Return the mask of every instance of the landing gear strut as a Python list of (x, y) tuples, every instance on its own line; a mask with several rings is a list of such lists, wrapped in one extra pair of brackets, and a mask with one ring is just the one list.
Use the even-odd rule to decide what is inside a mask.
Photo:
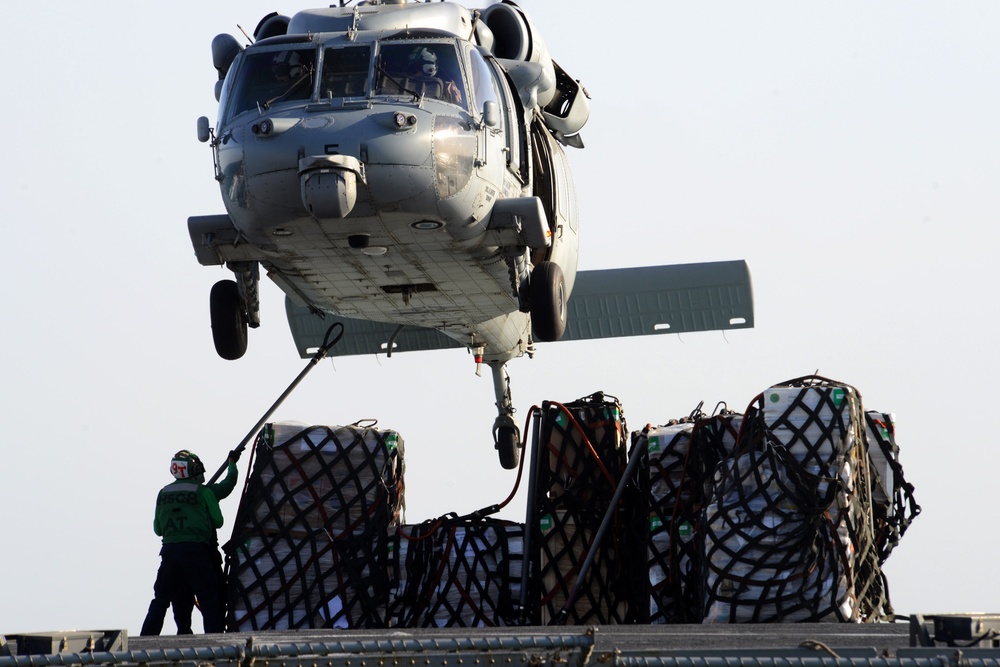
[(498, 452), (501, 466), (505, 469), (513, 469), (517, 467), (519, 461), (521, 441), (520, 431), (513, 417), (514, 410), (510, 395), (510, 385), (508, 376), (505, 369), (506, 361), (490, 361), (489, 364), (492, 374), (498, 414), (493, 426), (493, 434), (495, 447)]

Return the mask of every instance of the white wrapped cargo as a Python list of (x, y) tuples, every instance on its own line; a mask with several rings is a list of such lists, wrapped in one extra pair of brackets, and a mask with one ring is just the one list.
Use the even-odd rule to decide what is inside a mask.
[(296, 423), (267, 424), (254, 450), (254, 465), (236, 517), (230, 549), (229, 629), (242, 630), (287, 629), (325, 627), (385, 627), (388, 599), (388, 531), (402, 521), (404, 508), (403, 441), (396, 431), (354, 426), (312, 426)]
[(649, 532), (647, 544), (647, 559), (649, 591), (649, 622), (654, 623), (680, 623), (701, 622), (703, 618), (705, 570), (700, 534), (701, 514), (711, 491), (713, 474), (720, 462), (730, 457), (736, 444), (743, 415), (725, 411), (711, 417), (696, 414), (681, 421), (647, 429)]
[(782, 621), (858, 621), (880, 616), (885, 595), (874, 558), (868, 466), (860, 395), (851, 387), (819, 378), (806, 378), (767, 389), (750, 408), (754, 412), (745, 444), (736, 458), (718, 471), (713, 499), (706, 512), (705, 552), (709, 568), (707, 580), (707, 622)]
[(389, 625), (396, 627), (487, 627), (513, 625), (518, 623), (523, 561), (524, 525), (489, 518), (476, 521), (445, 518), (434, 523), (399, 527), (392, 542)]

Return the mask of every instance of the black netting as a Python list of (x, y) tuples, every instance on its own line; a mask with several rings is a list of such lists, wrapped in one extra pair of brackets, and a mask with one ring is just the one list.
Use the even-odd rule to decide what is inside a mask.
[[(534, 622), (547, 623), (558, 615), (569, 599), (579, 573), (626, 465), (626, 429), (621, 407), (616, 399), (596, 394), (566, 405), (550, 402), (543, 403), (541, 432), (532, 524), (532, 558), (536, 566), (537, 606), (532, 615)], [(634, 523), (636, 494), (633, 488), (616, 511), (615, 522), (602, 543), (579, 595), (568, 610), (567, 623), (623, 623), (633, 618), (637, 593), (628, 586), (629, 562), (642, 566), (641, 550), (628, 548), (628, 530)]]
[(921, 510), (913, 495), (914, 487), (905, 480), (899, 458), (899, 448), (895, 439), (894, 415), (869, 410), (865, 415), (870, 460), (872, 469), (873, 509), (875, 529), (875, 543), (880, 565), (884, 563), (909, 526)]
[(713, 475), (720, 462), (728, 458), (734, 449), (742, 416), (726, 412), (715, 416), (684, 420), (649, 429), (647, 434), (649, 521), (649, 532), (647, 552), (648, 582), (650, 587), (649, 608), (649, 621), (655, 623), (698, 623), (703, 619), (704, 579), (701, 527), (702, 515), (712, 484)]
[(874, 546), (869, 471), (860, 396), (852, 387), (812, 376), (767, 389), (748, 409), (744, 431), (736, 456), (717, 470), (712, 498), (705, 515), (705, 554), (707, 569), (707, 618), (709, 622), (855, 620), (876, 620), (884, 615), (888, 601)]
[(388, 530), (402, 520), (404, 501), (403, 441), (396, 432), (358, 427), (334, 427), (275, 424), (266, 426), (255, 452), (255, 462), (240, 505), (227, 554), (229, 569), (229, 628), (236, 630), (252, 630), (315, 627), (385, 627), (389, 589), (388, 568), (389, 547)]
[[(893, 614), (881, 565), (920, 510), (900, 467), (892, 415), (864, 411), (859, 393), (847, 385), (812, 376), (773, 386), (751, 403), (744, 416), (726, 411), (709, 418), (697, 411), (685, 420), (631, 434), (636, 455), (641, 457), (580, 589), (575, 585), (626, 468), (625, 420), (618, 400), (598, 393), (569, 404), (543, 403), (528, 526), (491, 519), (449, 516), (414, 526), (402, 526), (404, 505), (403, 444), (397, 433), (371, 428), (268, 424), (259, 440), (227, 553), (230, 630), (255, 630), (330, 627), (344, 628), (490, 626), (549, 623), (567, 607), (567, 623), (877, 621)], [(522, 574), (530, 562), (526, 609), (520, 608)], [(524, 554), (525, 529), (532, 530), (530, 554)]]
[(650, 503), (648, 555), (650, 595), (649, 621), (655, 623), (688, 621), (688, 609), (683, 600), (686, 580), (691, 576), (695, 561), (685, 549), (693, 541), (695, 528), (690, 505), (691, 478), (688, 469), (693, 423), (682, 423), (652, 428), (648, 431), (647, 440)]
[(447, 517), (415, 526), (401, 526), (394, 536), (390, 572), (392, 583), (389, 624), (401, 627), (486, 627), (516, 625), (519, 621), (518, 614), (523, 566), (523, 525), (489, 518), (473, 521)]

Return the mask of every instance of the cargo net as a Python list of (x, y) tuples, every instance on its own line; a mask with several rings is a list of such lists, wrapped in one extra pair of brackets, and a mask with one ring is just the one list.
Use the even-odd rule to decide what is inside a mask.
[(873, 511), (876, 550), (879, 564), (883, 564), (921, 510), (914, 498), (914, 487), (905, 480), (899, 458), (899, 448), (895, 439), (895, 422), (893, 414), (868, 411), (864, 414), (871, 466)]
[(226, 547), (228, 572), (228, 626), (231, 631), (333, 627), (345, 628), (386, 627), (389, 590), (389, 529), (401, 523), (404, 510), (403, 441), (396, 432), (360, 426), (333, 427), (278, 423), (266, 426), (254, 447), (252, 471), (240, 504), (231, 541)]
[(872, 621), (886, 616), (889, 599), (875, 549), (869, 468), (861, 399), (855, 388), (811, 375), (768, 389), (749, 406), (735, 457), (718, 469), (705, 520), (705, 554), (707, 569), (707, 622)]
[(400, 526), (392, 536), (389, 569), (391, 583), (388, 621), (390, 626), (410, 628), (435, 627), (489, 627), (518, 625), (523, 567), (524, 525), (495, 519), (463, 519), (449, 516), (417, 525)]
[[(598, 393), (565, 405), (552, 402), (543, 402), (532, 518), (532, 559), (537, 567), (536, 585), (540, 587), (533, 599), (532, 622), (546, 624), (558, 616), (566, 605), (626, 465), (625, 423), (620, 402)], [(571, 624), (632, 622), (639, 607), (630, 598), (638, 599), (627, 580), (643, 567), (641, 551), (630, 532), (636, 531), (638, 495), (633, 487), (616, 511), (614, 524), (602, 541), (586, 579), (573, 603), (567, 610), (565, 621)]]
[[(700, 406), (690, 416), (661, 426), (647, 428), (645, 453), (648, 463), (648, 519), (647, 564), (649, 595), (649, 623), (700, 623), (704, 617), (705, 571), (702, 553), (702, 516), (711, 491), (714, 471), (721, 461), (729, 458), (735, 447), (743, 416), (724, 409), (712, 417), (700, 413)], [(632, 438), (640, 437), (637, 431)]]

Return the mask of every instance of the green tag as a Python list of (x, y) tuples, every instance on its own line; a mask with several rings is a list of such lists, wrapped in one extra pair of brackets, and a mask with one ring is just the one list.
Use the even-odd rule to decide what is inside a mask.
[(835, 407), (840, 408), (843, 403), (845, 399), (845, 389), (837, 387), (833, 389), (832, 394), (832, 399)]
[(650, 453), (656, 453), (660, 451), (660, 444), (659, 439), (656, 435), (648, 439), (648, 446), (647, 451)]
[(663, 524), (662, 519), (658, 516), (654, 514), (649, 517), (649, 528), (652, 533), (662, 528)]
[(555, 424), (560, 427), (565, 428), (568, 424), (568, 419), (565, 413), (560, 410), (557, 414), (555, 420)]
[(398, 434), (394, 432), (390, 432), (386, 437), (386, 446), (389, 452), (392, 453), (396, 451), (398, 446)]
[(690, 538), (694, 532), (692, 524), (685, 520), (678, 528), (678, 536), (682, 538)]
[(553, 524), (553, 520), (551, 515), (547, 514), (540, 519), (539, 526), (543, 533), (548, 531), (552, 528)]

